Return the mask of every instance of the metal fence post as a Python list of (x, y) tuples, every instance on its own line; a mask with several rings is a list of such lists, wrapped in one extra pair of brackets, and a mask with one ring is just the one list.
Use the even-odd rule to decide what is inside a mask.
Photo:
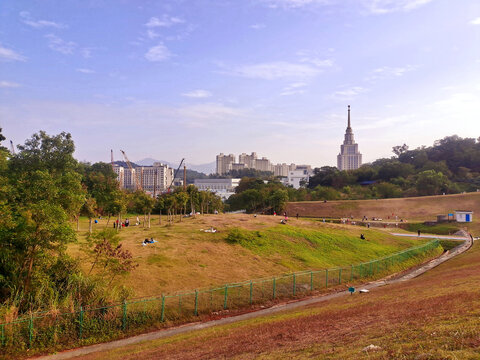
[(83, 325), (84, 311), (82, 306), (80, 306), (79, 319), (79, 339), (82, 339), (83, 331)]
[(310, 271), (310, 290), (313, 291), (313, 271)]
[(253, 298), (252, 300), (253, 294), (253, 281), (250, 281), (250, 287), (249, 300), (249, 304), (252, 305), (252, 304)]
[(342, 268), (340, 268), (339, 271), (339, 284), (341, 284), (341, 280)]
[(297, 295), (296, 294), (296, 276), (294, 272), (293, 274), (293, 296)]
[(198, 316), (198, 292), (199, 291), (195, 290), (195, 304), (194, 315), (197, 316)]
[(165, 295), (162, 294), (162, 298), (161, 311), (161, 322), (164, 322), (165, 306)]
[(224, 296), (224, 309), (227, 309), (227, 305), (228, 293), (228, 285), (225, 285)]
[(273, 281), (273, 299), (277, 298), (276, 297), (276, 279), (274, 276)]
[(124, 331), (126, 330), (127, 320), (127, 303), (124, 299), (123, 304), (123, 311), (122, 326), (122, 330)]
[(33, 315), (31, 315), (29, 321), (29, 350), (32, 346), (33, 340)]
[(325, 278), (326, 280), (326, 289), (328, 286), (328, 270), (327, 268), (325, 272), (326, 276)]

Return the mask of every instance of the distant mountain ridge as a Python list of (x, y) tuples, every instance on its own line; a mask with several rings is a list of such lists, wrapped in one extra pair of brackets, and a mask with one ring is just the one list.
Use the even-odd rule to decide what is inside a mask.
[[(214, 162), (203, 164), (195, 165), (197, 164), (193, 164), (186, 162), (187, 169), (194, 170), (206, 174), (214, 173), (216, 169), (216, 162)], [(172, 162), (164, 160), (159, 160), (151, 158), (145, 158), (134, 163), (141, 166), (151, 166), (155, 162), (159, 162), (165, 164), (174, 169), (177, 169), (181, 161), (176, 162)]]

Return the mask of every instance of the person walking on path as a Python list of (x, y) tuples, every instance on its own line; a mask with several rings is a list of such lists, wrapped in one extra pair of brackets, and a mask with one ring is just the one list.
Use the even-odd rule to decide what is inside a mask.
[(419, 237), (421, 234), (421, 230), (418, 230), (417, 232)]

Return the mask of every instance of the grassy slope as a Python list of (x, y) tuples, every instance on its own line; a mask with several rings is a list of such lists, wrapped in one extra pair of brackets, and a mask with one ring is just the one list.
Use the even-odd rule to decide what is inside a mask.
[[(378, 230), (352, 227), (347, 225), (325, 224), (316, 221), (291, 219), (287, 226), (279, 224), (280, 217), (264, 216), (254, 217), (247, 215), (206, 215), (176, 223), (172, 226), (158, 225), (158, 217), (152, 218), (152, 228), (130, 227), (121, 231), (122, 243), (124, 247), (132, 251), (139, 267), (125, 279), (119, 281), (133, 288), (136, 296), (145, 296), (197, 288), (280, 274), (303, 269), (319, 269), (341, 265), (353, 264), (380, 257), (425, 241), (412, 238), (396, 238)], [(252, 240), (243, 244), (228, 244), (225, 240), (229, 230), (234, 227), (241, 228), (241, 232)], [(72, 254), (84, 259), (85, 254), (79, 250), (84, 245), (87, 226), (86, 219), (82, 219), (79, 243), (69, 248)], [(153, 237), (159, 241), (155, 245), (142, 246), (141, 241), (147, 237)], [(206, 233), (200, 230), (215, 226), (219, 233)], [(96, 229), (105, 227), (106, 220), (101, 220)], [(369, 241), (359, 239), (360, 233), (364, 233)], [(88, 260), (82, 261), (88, 269)]]
[[(182, 359), (186, 358), (205, 359), (215, 358), (258, 359), (302, 359), (306, 358), (341, 359), (480, 359), (480, 291), (478, 287), (480, 280), (480, 244), (476, 243), (472, 250), (455, 258), (411, 281), (373, 289), (369, 294), (342, 297), (328, 302), (273, 316), (254, 319), (230, 325), (218, 327), (165, 339), (125, 347), (110, 351), (90, 355), (82, 358), (90, 360), (111, 359)], [(366, 352), (361, 349), (371, 344), (381, 347), (378, 351)]]
[(351, 200), (347, 201), (309, 202), (293, 202), (288, 204), (287, 211), (292, 216), (298, 213), (302, 216), (329, 217), (348, 217), (352, 215), (357, 219), (361, 219), (363, 216), (372, 217), (378, 217), (386, 220), (394, 214), (401, 218), (411, 221), (417, 221), (436, 220), (436, 214), (442, 214), (453, 213), (454, 210), (474, 210), (474, 223), (460, 226), (467, 226), (472, 231), (480, 231), (480, 222), (475, 217), (480, 215), (480, 192), (473, 193), (439, 196), (431, 196), (411, 198), (386, 199), (376, 200)]

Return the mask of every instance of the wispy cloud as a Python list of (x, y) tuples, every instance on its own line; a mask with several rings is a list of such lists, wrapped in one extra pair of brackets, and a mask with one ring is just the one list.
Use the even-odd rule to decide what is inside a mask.
[(63, 54), (65, 55), (69, 55), (74, 53), (75, 49), (77, 48), (77, 44), (74, 42), (70, 41), (66, 41), (54, 34), (48, 34), (44, 37), (48, 39), (48, 47), (53, 50)]
[(145, 55), (145, 57), (148, 61), (155, 62), (163, 61), (171, 57), (172, 55), (171, 53), (165, 45), (161, 43), (159, 43), (159, 44), (150, 48), (149, 49)]
[(359, 95), (368, 91), (366, 88), (358, 86), (352, 86), (354, 87), (346, 88), (337, 91), (332, 94), (333, 97), (338, 98), (347, 99), (351, 99)]
[(259, 23), (257, 24), (250, 25), (250, 28), (255, 30), (259, 30), (264, 28), (267, 26), (264, 24)]
[(197, 90), (192, 91), (185, 93), (183, 93), (182, 96), (194, 98), (207, 98), (212, 96), (212, 93), (206, 90), (199, 89)]
[(478, 17), (470, 21), (470, 24), (473, 25), (480, 25), (480, 17)]
[[(349, 1), (353, 5), (360, 4), (361, 8), (365, 10), (370, 14), (384, 14), (401, 11), (410, 11), (427, 4), (434, 0), (355, 0)], [(310, 6), (326, 6), (344, 4), (348, 1), (342, 0), (258, 0), (262, 3), (271, 8), (278, 8), (291, 9), (302, 8)]]
[(237, 66), (229, 70), (223, 72), (231, 75), (255, 79), (272, 80), (286, 78), (299, 78), (297, 79), (310, 78), (316, 76), (322, 72), (324, 67), (332, 66), (329, 64), (324, 64), (320, 66), (310, 63), (302, 62), (294, 63), (296, 62), (277, 61), (275, 62), (270, 62)]
[(90, 69), (82, 68), (77, 68), (76, 71), (82, 73), (87, 74), (91, 74), (95, 73), (95, 71)]
[(401, 11), (410, 11), (427, 4), (434, 0), (363, 0), (363, 4), (369, 13), (374, 14), (384, 14)]
[(50, 27), (51, 28), (55, 28), (59, 29), (66, 28), (67, 26), (63, 24), (54, 22), (53, 21), (43, 20), (36, 20), (31, 17), (30, 13), (26, 11), (22, 11), (21, 13), (20, 11), (20, 16), (23, 23), (37, 29), (42, 28)]
[(419, 67), (415, 65), (407, 65), (402, 67), (392, 67), (386, 66), (374, 69), (371, 73), (366, 79), (368, 81), (372, 81), (380, 79), (384, 79), (391, 78), (400, 77), (404, 75), (409, 72), (416, 70)]
[(282, 96), (287, 96), (292, 95), (301, 94), (305, 93), (305, 88), (307, 84), (308, 83), (302, 82), (295, 82), (297, 83), (292, 83), (285, 87), (280, 94)]
[(87, 48), (82, 48), (80, 52), (81, 52), (82, 57), (83, 57), (87, 59), (92, 57), (91, 53), (94, 48), (85, 47)]
[(0, 88), (17, 88), (21, 86), (20, 84), (14, 82), (6, 81), (0, 81)]
[(26, 61), (26, 57), (18, 53), (11, 49), (3, 47), (0, 43), (0, 60), (7, 61)]
[(149, 28), (162, 27), (170, 27), (176, 24), (180, 24), (186, 22), (182, 19), (177, 17), (170, 16), (165, 14), (160, 17), (161, 18), (155, 17), (151, 17), (147, 23), (144, 25)]

